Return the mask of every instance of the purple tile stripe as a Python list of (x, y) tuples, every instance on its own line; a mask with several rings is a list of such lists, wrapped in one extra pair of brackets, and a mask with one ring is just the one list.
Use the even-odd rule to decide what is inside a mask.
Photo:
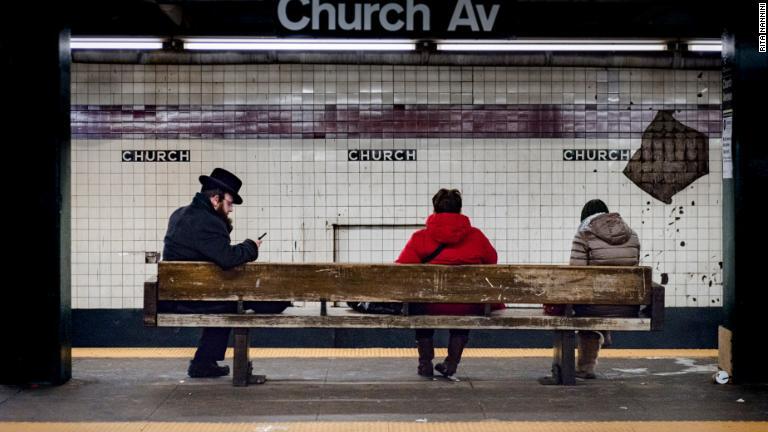
[(722, 117), (720, 105), (600, 105), (326, 105), (322, 106), (278, 105), (73, 105), (71, 115), (72, 137), (76, 139), (165, 139), (212, 138), (224, 139), (321, 138), (639, 138), (659, 110), (674, 110), (676, 119), (712, 138), (720, 137)]

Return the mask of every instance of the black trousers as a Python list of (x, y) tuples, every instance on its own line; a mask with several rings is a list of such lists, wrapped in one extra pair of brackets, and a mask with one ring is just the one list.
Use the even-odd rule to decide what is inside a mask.
[[(218, 328), (211, 327), (203, 329), (193, 361), (198, 362), (209, 362), (223, 360), (230, 336), (231, 328)], [(237, 313), (237, 303), (225, 301), (182, 301), (178, 302), (158, 302), (158, 312), (167, 313)], [(242, 307), (246, 310), (250, 309), (259, 314), (274, 314), (281, 313), (290, 306), (290, 302), (276, 301), (272, 302), (244, 302)]]
[[(638, 317), (640, 310), (639, 306), (627, 305), (580, 305), (576, 304), (573, 308), (575, 316), (619, 317)], [(599, 332), (579, 332), (582, 334), (592, 333), (592, 337), (599, 337), (602, 332), (605, 341), (606, 341), (604, 346), (608, 346), (612, 344), (612, 335), (610, 331), (602, 330)]]
[[(415, 331), (416, 339), (433, 338), (435, 330), (433, 329), (416, 329)], [(449, 332), (450, 335), (468, 335), (470, 330), (466, 329), (450, 329)]]

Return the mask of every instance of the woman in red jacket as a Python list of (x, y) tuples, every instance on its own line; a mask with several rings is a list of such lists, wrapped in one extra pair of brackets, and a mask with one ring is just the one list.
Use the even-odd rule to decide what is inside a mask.
[[(497, 255), (496, 251), (484, 234), (478, 229), (471, 226), (469, 218), (461, 214), (462, 201), (460, 192), (455, 189), (441, 189), (432, 197), (434, 213), (427, 218), (426, 227), (414, 233), (395, 262), (403, 264), (415, 264), (424, 263), (448, 265), (489, 264), (497, 264)], [(448, 347), (448, 357), (433, 368), (446, 377), (454, 376), (464, 348), (467, 343), (469, 330), (463, 329), (451, 329)], [(425, 377), (433, 377), (433, 369), (432, 361), (434, 357), (433, 329), (416, 329), (416, 339), (419, 356), (418, 374)], [(440, 304), (430, 303), (425, 305), (425, 313), (429, 315), (483, 315), (483, 304)], [(502, 309), (504, 304), (493, 305), (491, 309)]]

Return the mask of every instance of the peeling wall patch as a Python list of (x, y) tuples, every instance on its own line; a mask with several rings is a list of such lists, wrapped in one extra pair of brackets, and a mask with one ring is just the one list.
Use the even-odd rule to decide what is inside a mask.
[(658, 112), (643, 134), (641, 148), (636, 151), (624, 170), (624, 174), (641, 189), (655, 198), (667, 204), (671, 204), (673, 196), (690, 185), (699, 178), (709, 173), (708, 139), (706, 135), (681, 123), (673, 117), (673, 111), (663, 110)]

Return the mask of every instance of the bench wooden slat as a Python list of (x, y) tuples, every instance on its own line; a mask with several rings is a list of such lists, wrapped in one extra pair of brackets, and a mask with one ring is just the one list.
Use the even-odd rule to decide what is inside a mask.
[(183, 327), (228, 327), (309, 328), (426, 328), (507, 329), (564, 330), (605, 330), (628, 331), (649, 331), (651, 327), (651, 319), (645, 318), (554, 317), (542, 315), (540, 310), (535, 311), (510, 309), (494, 312), (490, 317), (480, 316), (407, 316), (360, 314), (347, 309), (329, 308), (327, 316), (320, 316), (316, 308), (290, 308), (281, 314), (158, 314), (157, 319), (158, 326)]
[(304, 301), (381, 301), (479, 303), (542, 303), (545, 298), (547, 303), (631, 304), (651, 304), (650, 267), (565, 266), (549, 265), (442, 266), (438, 265), (354, 264), (271, 264), (252, 263), (226, 271), (211, 263), (193, 262), (159, 262), (158, 300), (243, 300), (248, 301), (281, 300)]

